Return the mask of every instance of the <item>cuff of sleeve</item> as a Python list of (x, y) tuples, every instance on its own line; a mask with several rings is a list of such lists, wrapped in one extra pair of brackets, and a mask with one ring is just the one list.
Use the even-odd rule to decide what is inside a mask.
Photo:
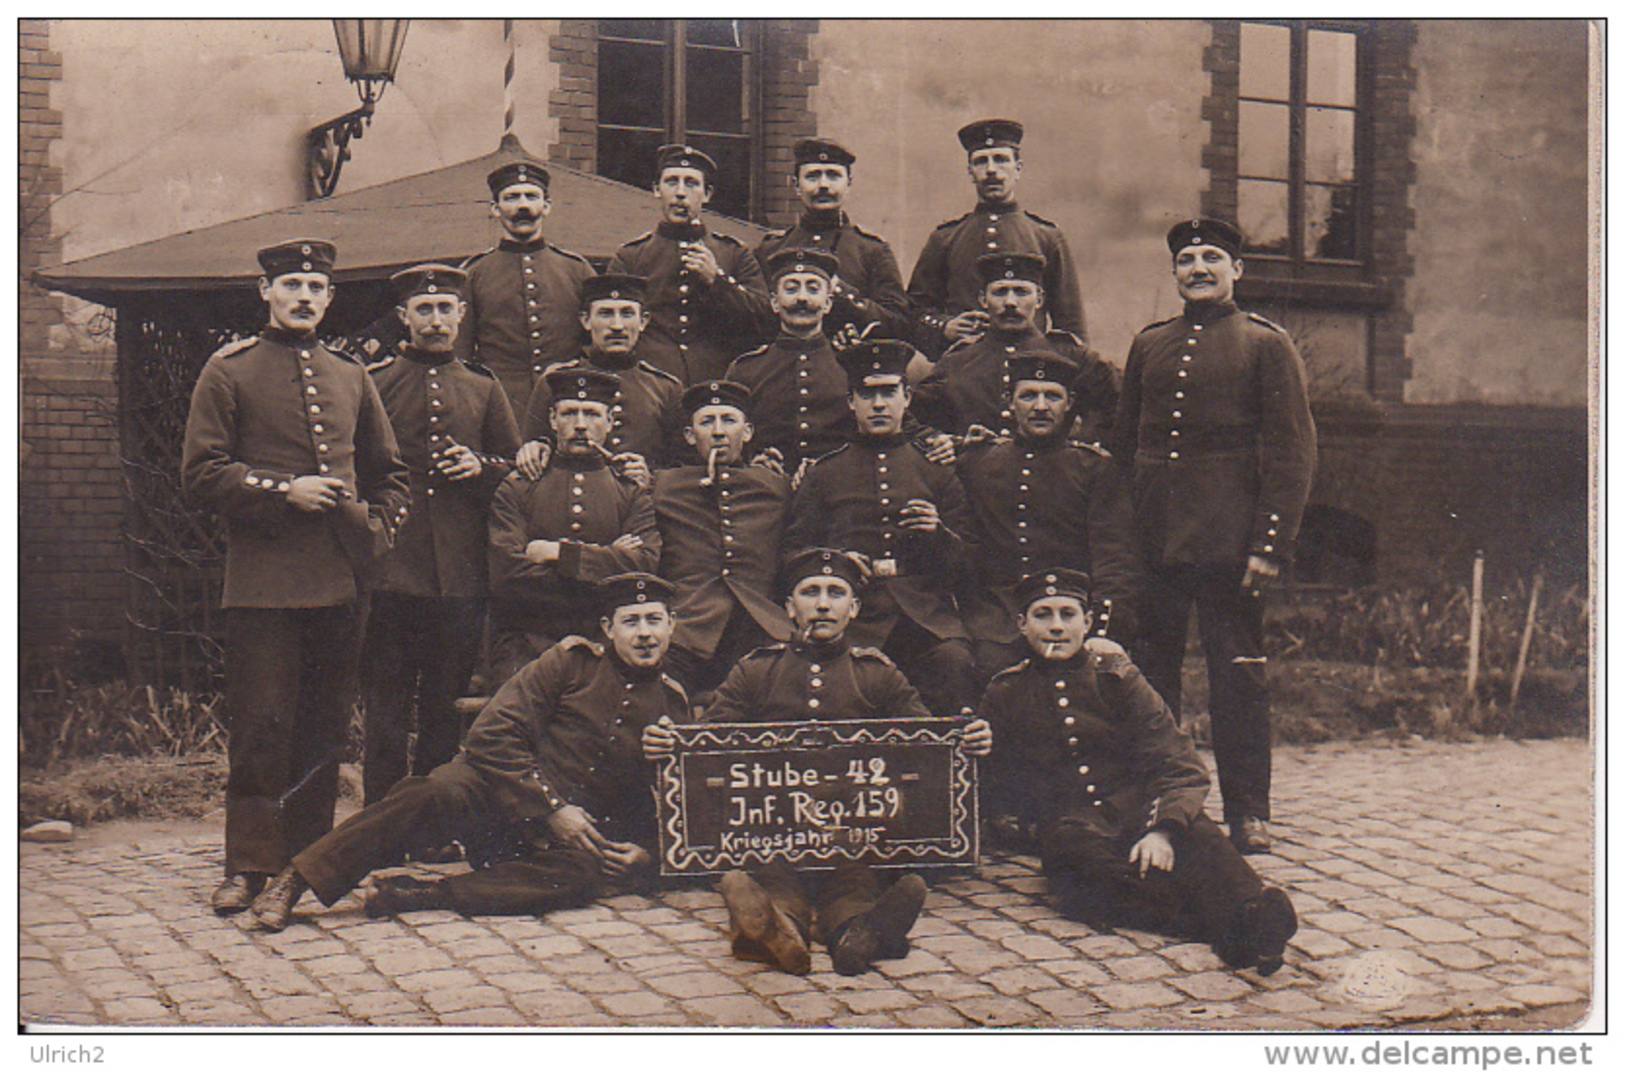
[(561, 540), (557, 567), (560, 572), (566, 576), (575, 577), (579, 576), (582, 556), (582, 546), (579, 542), (571, 540)]
[(256, 469), (249, 472), (245, 477), (244, 482), (247, 487), (279, 495), (286, 494), (295, 478), (292, 474), (281, 473)]

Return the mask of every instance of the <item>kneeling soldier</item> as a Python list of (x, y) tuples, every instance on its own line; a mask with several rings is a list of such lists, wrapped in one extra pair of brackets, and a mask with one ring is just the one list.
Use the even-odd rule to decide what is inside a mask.
[(609, 578), (600, 585), (604, 645), (578, 636), (567, 637), (508, 681), (478, 716), (459, 755), (424, 777), (406, 777), (381, 801), (368, 805), (293, 859), (254, 902), (252, 913), (261, 928), (280, 932), (307, 888), (329, 907), (353, 889), (372, 871), (401, 864), (407, 853), (461, 841), (475, 870), (432, 883), (408, 878), (379, 880), (366, 898), (369, 917), (430, 908), (454, 909), (466, 915), (538, 914), (588, 903), (610, 887), (633, 888), (649, 878), (655, 832), (651, 774), (639, 751), (640, 733), (658, 719), (687, 720), (687, 697), (660, 668), (671, 637), (671, 586), (653, 575), (634, 573)]
[(1044, 871), (1068, 913), (1097, 925), (1115, 923), (1200, 937), (1233, 969), (1254, 967), (1265, 976), (1279, 969), (1287, 941), (1296, 931), (1296, 916), (1287, 894), (1264, 883), (1203, 809), (1210, 778), (1192, 743), (1119, 645), (1103, 638), (1087, 638), (1091, 624), (1089, 578), (1073, 570), (1057, 569), (1025, 577), (1018, 587), (1018, 625), (1035, 655), (995, 677), (983, 698), (980, 713), (991, 725), (998, 744), (991, 757), (989, 794), (994, 813), (1012, 812), (1035, 825)]

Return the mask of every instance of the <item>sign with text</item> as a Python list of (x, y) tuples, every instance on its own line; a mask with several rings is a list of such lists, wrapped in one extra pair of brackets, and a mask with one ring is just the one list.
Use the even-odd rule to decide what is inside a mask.
[(657, 780), (662, 874), (715, 873), (777, 861), (812, 869), (830, 869), (854, 859), (884, 868), (976, 863), (979, 832), (975, 760), (961, 749), (964, 719), (689, 725), (678, 727), (675, 753), (661, 760)]

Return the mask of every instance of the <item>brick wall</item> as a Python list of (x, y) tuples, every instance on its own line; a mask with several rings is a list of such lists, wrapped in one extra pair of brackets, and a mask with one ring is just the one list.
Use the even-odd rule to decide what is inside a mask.
[(558, 31), (550, 40), (550, 58), (558, 67), (559, 87), (550, 94), (549, 113), (559, 121), (559, 139), (549, 147), (549, 160), (590, 172), (596, 172), (597, 74), (596, 19), (560, 19)]
[(19, 20), (19, 219), (19, 310), (20, 344), (24, 352), (44, 353), (51, 326), (61, 321), (60, 300), (40, 290), (29, 281), (30, 272), (43, 266), (60, 263), (60, 240), (52, 234), (50, 222), (51, 203), (62, 194), (62, 173), (51, 161), (51, 147), (62, 135), (62, 113), (51, 107), (51, 85), (61, 79), (61, 57), (50, 51), (48, 24), (45, 20)]

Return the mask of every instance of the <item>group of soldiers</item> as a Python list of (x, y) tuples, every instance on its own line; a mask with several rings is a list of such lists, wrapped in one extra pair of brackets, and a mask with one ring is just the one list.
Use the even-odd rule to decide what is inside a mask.
[[(1021, 125), (988, 119), (959, 131), (978, 206), (930, 234), (906, 289), (889, 246), (845, 215), (855, 156), (836, 142), (808, 138), (794, 149), (802, 218), (751, 250), (703, 222), (717, 167), (702, 151), (667, 145), (655, 161), (661, 224), (620, 248), (605, 273), (545, 240), (549, 175), (537, 161), (508, 162), (487, 178), (501, 244), (461, 268), (426, 263), (393, 276), (400, 344), (370, 342), (368, 360), (317, 341), (337, 251), (325, 240), (295, 240), (259, 251), (268, 328), (211, 356), (195, 389), (182, 463), (186, 489), (227, 519), (227, 702), (231, 718), (225, 872), (212, 906), (280, 930), (307, 888), (331, 905), (382, 866), (454, 852), (475, 868), (446, 882), (370, 879), (368, 913), (448, 906), (466, 912), (539, 912), (649, 880), (653, 834), (649, 759), (669, 753), (678, 722), (962, 717), (965, 750), (985, 758), (985, 804), (1004, 835), (1037, 851), (1069, 910), (1105, 925), (1114, 917), (1205, 936), (1231, 965), (1274, 971), (1296, 921), (1284, 892), (1265, 888), (1241, 855), (1268, 849), (1270, 759), (1261, 591), (1288, 557), (1316, 456), (1301, 359), (1283, 330), (1234, 306), (1243, 236), (1224, 220), (1181, 221), (1167, 236), (1184, 313), (1137, 336), (1121, 377), (1087, 345), (1073, 258), (1058, 227), (1018, 206)], [(926, 884), (853, 865), (815, 876), (778, 866), (724, 876), (735, 952), (804, 973), (815, 936), (845, 973), (904, 951)], [(1214, 746), (1228, 835), (1202, 815), (1209, 775), (1175, 716), (1191, 605), (1207, 652)], [(365, 717), (364, 810), (333, 829), (337, 768), (356, 695)], [(457, 711), (473, 680), (494, 694), (469, 726)]]

